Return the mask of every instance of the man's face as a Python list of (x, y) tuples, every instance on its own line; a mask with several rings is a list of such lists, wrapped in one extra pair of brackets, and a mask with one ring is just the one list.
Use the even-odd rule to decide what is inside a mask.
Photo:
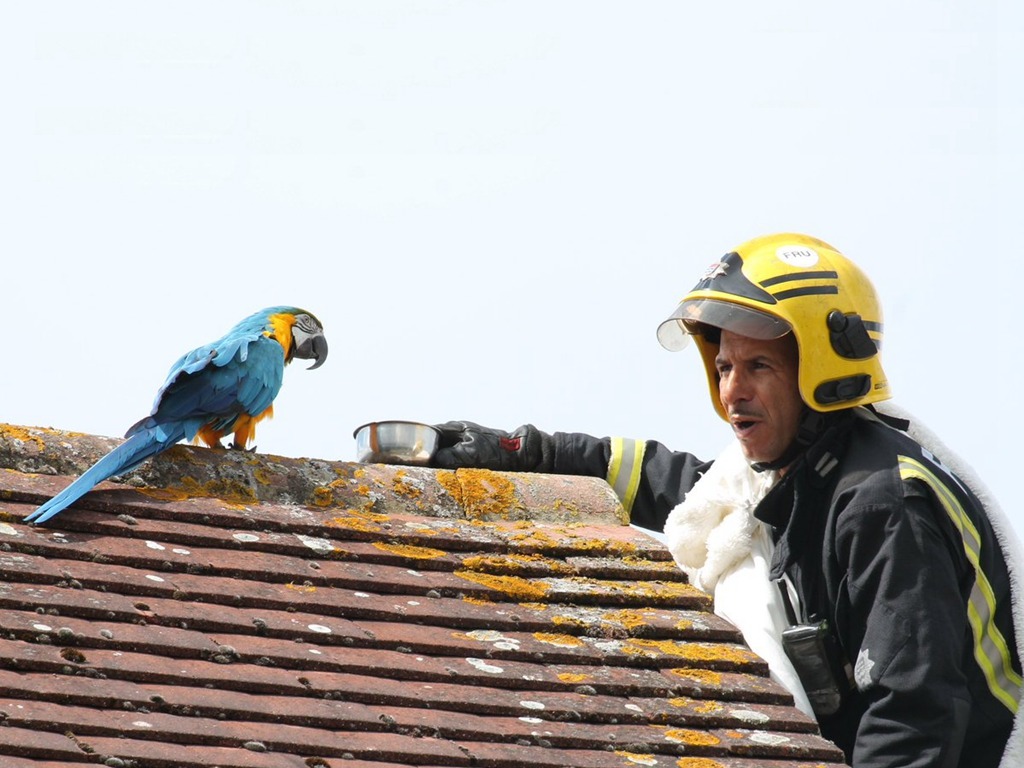
[(796, 437), (803, 406), (798, 387), (798, 352), (795, 339), (792, 334), (771, 340), (758, 340), (722, 330), (720, 348), (716, 358), (720, 399), (735, 434), (739, 440), (745, 456), (749, 462), (770, 462), (780, 457)]

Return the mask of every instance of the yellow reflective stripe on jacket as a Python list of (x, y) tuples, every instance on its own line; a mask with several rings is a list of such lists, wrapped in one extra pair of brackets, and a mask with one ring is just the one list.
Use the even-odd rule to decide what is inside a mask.
[(996, 608), (995, 597), (990, 583), (980, 565), (981, 542), (977, 529), (957, 497), (924, 464), (905, 456), (899, 456), (900, 475), (904, 479), (917, 479), (928, 485), (961, 535), (965, 553), (975, 572), (975, 580), (968, 602), (968, 617), (975, 639), (974, 656), (984, 674), (991, 693), (1012, 712), (1017, 713), (1023, 679), (1012, 667), (1008, 644), (994, 621)]
[(612, 487), (628, 514), (631, 510), (639, 487), (643, 457), (645, 452), (646, 445), (644, 441), (616, 437), (611, 439), (611, 456), (608, 469), (607, 482)]

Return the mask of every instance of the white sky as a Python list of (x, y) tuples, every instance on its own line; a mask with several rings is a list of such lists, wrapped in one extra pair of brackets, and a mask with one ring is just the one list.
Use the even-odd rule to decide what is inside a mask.
[(0, 211), (7, 355), (0, 379), (0, 421), (117, 436), (146, 412), (172, 361), (264, 305), (295, 304), (316, 313), (327, 327), (331, 358), (315, 373), (290, 367), (273, 421), (260, 427), (259, 451), (351, 461), (353, 428), (369, 420), (465, 418), (508, 429), (529, 421), (544, 429), (648, 437), (711, 459), (731, 437), (711, 408), (696, 351), (668, 354), (658, 346), (654, 330), (711, 262), (747, 238), (775, 231), (805, 231), (835, 244), (871, 274), (887, 311), (884, 363), (898, 403), (920, 417), (979, 472), (1022, 532), (1024, 515), (1015, 484), (1020, 317), (1024, 16), (1018, 3), (979, 0), (891, 2), (386, 2), (6, 2), (0, 10)]

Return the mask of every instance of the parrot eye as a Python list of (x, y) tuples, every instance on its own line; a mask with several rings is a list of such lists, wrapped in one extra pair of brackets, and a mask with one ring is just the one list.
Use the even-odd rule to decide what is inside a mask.
[(308, 314), (300, 314), (295, 316), (295, 326), (306, 333), (313, 334), (320, 333), (322, 329), (317, 321)]

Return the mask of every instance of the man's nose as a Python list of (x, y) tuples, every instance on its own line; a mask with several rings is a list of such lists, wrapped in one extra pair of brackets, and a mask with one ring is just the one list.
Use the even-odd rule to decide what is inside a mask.
[(749, 399), (749, 389), (746, 377), (734, 369), (720, 380), (720, 400), (727, 409), (729, 405)]

